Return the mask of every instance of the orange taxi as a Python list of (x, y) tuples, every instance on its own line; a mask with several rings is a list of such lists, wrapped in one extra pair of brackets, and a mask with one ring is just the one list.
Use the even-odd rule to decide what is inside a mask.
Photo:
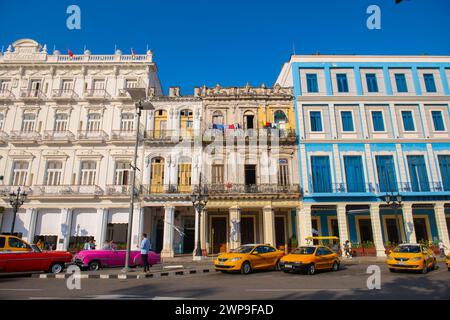
[(327, 270), (338, 271), (340, 266), (340, 261), (336, 252), (335, 252), (326, 246), (320, 245), (312, 245), (310, 246), (302, 246), (297, 248), (280, 260), (280, 269), (285, 272), (302, 271), (306, 271), (310, 275), (314, 275), (317, 270)]
[(391, 272), (394, 272), (398, 270), (410, 270), (421, 271), (422, 273), (426, 273), (430, 270), (436, 269), (436, 258), (432, 250), (430, 250), (427, 246), (420, 244), (401, 244), (388, 253), (386, 262), (388, 267)]

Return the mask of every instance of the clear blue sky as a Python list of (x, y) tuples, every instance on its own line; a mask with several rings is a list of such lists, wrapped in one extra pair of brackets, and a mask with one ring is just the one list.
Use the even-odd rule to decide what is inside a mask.
[[(248, 82), (252, 85), (273, 85), (283, 62), (288, 60), (295, 44), (297, 54), (308, 54), (318, 52), (325, 54), (411, 54), (450, 55), (450, 0), (406, 0), (396, 6), (393, 0), (193, 0), (136, 0), (132, 1), (102, 0), (54, 0), (28, 0), (14, 1), (0, 0), (0, 46), (5, 46), (20, 38), (32, 38), (47, 46), (51, 52), (54, 46), (65, 54), (69, 47), (75, 54), (82, 53), (84, 45), (94, 53), (113, 53), (115, 44), (125, 53), (129, 53), (132, 46), (137, 53), (145, 53), (147, 43), (154, 53), (154, 58), (159, 68), (159, 74), (165, 93), (170, 85), (180, 85), (184, 93), (192, 93), (193, 87), (203, 85), (212, 86), (218, 83), (227, 86), (241, 86)], [(366, 9), (371, 3), (381, 6), (381, 30), (370, 30), (366, 28)], [(72, 3), (81, 7), (81, 30), (68, 30), (66, 26), (66, 9)]]

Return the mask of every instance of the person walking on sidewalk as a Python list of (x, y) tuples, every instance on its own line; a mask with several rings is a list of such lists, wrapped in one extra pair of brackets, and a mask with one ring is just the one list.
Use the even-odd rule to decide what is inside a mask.
[(439, 242), (440, 257), (442, 258), (445, 257), (445, 250), (443, 249), (446, 249), (446, 245), (445, 247), (443, 240), (442, 242), (442, 238)]
[(344, 251), (345, 257), (349, 258), (353, 258), (352, 257), (350, 249), (350, 244), (349, 240), (346, 240), (344, 244)]
[(140, 249), (141, 255), (141, 261), (144, 272), (148, 272), (149, 270), (148, 260), (148, 256), (150, 249), (150, 242), (147, 238), (147, 234), (145, 233), (143, 233), (141, 239)]

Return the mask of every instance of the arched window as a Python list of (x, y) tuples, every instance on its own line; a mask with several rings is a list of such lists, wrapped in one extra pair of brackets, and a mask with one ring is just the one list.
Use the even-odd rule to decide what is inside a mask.
[(253, 112), (251, 111), (245, 111), (244, 114), (244, 129), (255, 129), (255, 117)]
[(212, 123), (214, 124), (218, 124), (222, 125), (224, 124), (224, 120), (223, 115), (221, 111), (214, 111), (212, 117)]
[(279, 110), (276, 110), (274, 114), (274, 121), (276, 124), (283, 123), (288, 123), (286, 115), (283, 111)]

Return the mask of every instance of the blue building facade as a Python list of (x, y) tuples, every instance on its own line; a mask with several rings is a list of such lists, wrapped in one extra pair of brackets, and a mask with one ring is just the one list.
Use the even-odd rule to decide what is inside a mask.
[(339, 236), (341, 243), (349, 239), (353, 246), (375, 247), (378, 256), (384, 255), (385, 248), (403, 242), (437, 243), (442, 239), (449, 248), (450, 208), (450, 57), (406, 56), (314, 56), (292, 56), (290, 61), (284, 65), (277, 81), (281, 86), (293, 86), (299, 141), (300, 184), (303, 191), (303, 201), (297, 217), (297, 232), (301, 245), (309, 235)]

